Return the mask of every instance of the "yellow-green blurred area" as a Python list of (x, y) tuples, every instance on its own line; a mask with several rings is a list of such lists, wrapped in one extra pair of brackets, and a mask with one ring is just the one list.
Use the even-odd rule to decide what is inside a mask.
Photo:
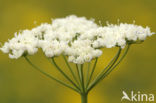
[[(156, 32), (156, 0), (0, 0), (0, 42), (3, 43), (14, 36), (14, 33), (24, 29), (30, 29), (45, 22), (51, 23), (51, 18), (64, 17), (68, 15), (75, 14), (79, 16), (85, 16), (88, 18), (95, 18), (98, 23), (99, 19), (104, 26), (108, 20), (111, 23), (117, 23), (118, 18), (122, 22), (134, 23), (133, 22), (134, 19), (138, 25), (149, 26), (153, 32)], [(136, 45), (132, 45), (127, 56), (119, 66), (106, 78), (91, 91), (89, 95), (89, 103), (121, 103), (122, 91), (124, 90), (129, 93), (133, 90), (134, 91), (139, 91), (142, 93), (152, 93), (156, 95), (156, 35), (147, 38), (144, 43)], [(0, 52), (0, 103), (80, 103), (80, 96), (76, 93), (64, 87), (44, 76), (35, 70), (22, 58), (17, 60), (13, 60), (9, 59), (7, 55)], [(29, 57), (33, 62), (42, 68), (49, 73), (53, 74), (61, 79), (64, 79), (60, 75), (44, 56), (40, 50), (36, 55)], [(103, 55), (100, 57), (95, 75), (104, 67), (115, 54), (117, 49), (113, 47), (113, 49), (103, 49)], [(65, 66), (63, 59), (59, 58), (58, 57), (57, 61), (60, 66), (69, 74), (68, 70)]]

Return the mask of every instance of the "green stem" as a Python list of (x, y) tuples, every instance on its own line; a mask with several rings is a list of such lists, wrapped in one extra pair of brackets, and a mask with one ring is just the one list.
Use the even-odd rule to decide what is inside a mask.
[(117, 60), (118, 59), (121, 52), (121, 48), (119, 48), (118, 52), (116, 54), (106, 67), (101, 71), (97, 77), (101, 77), (103, 74), (103, 72), (104, 74), (106, 70), (114, 65)]
[[(80, 75), (79, 67), (78, 67), (78, 64), (76, 64), (76, 70), (77, 70), (77, 74), (79, 79), (79, 82), (81, 84), (81, 75)], [(80, 86), (80, 87), (82, 87)], [(81, 89), (82, 89), (82, 88)]]
[(83, 92), (83, 87), (82, 80), (82, 76), (81, 72), (82, 72), (80, 68), (82, 68), (78, 66), (80, 65), (76, 64), (77, 74), (78, 74), (79, 82), (81, 86), (80, 85), (81, 89), (81, 92)]
[(91, 62), (88, 62), (88, 66), (86, 74), (86, 86), (85, 86), (87, 89), (87, 85), (89, 78), (90, 66)]
[(89, 78), (86, 84), (86, 88), (88, 88), (88, 86), (92, 78), (93, 74), (95, 70), (98, 59), (97, 57), (96, 59), (93, 67)]
[(81, 66), (80, 69), (81, 81), (82, 90), (84, 90), (82, 92), (84, 93), (85, 92), (84, 81), (84, 77), (83, 68), (83, 64), (79, 65)]
[(57, 79), (49, 74), (43, 71), (38, 67), (31, 62), (26, 56), (24, 56), (25, 60), (35, 69), (47, 77), (48, 77), (53, 80), (68, 88), (69, 88), (79, 93), (80, 93), (80, 91), (65, 83), (58, 79)]
[(81, 103), (88, 103), (88, 93), (83, 93), (85, 94), (81, 94)]
[(90, 68), (91, 62), (88, 62), (88, 65), (86, 75), (86, 82), (88, 80), (89, 76)]
[(61, 74), (74, 86), (79, 90), (81, 89), (67, 76), (56, 63), (53, 57), (52, 59), (52, 63)]
[(116, 64), (107, 72), (103, 74), (103, 78), (110, 74), (112, 70), (114, 70), (120, 63), (125, 57), (128, 52), (129, 48), (130, 48), (130, 44), (128, 44), (126, 49), (122, 56)]
[(72, 69), (65, 56), (63, 54), (63, 57), (65, 61), (65, 62), (67, 65), (73, 77), (78, 85), (80, 85)]
[[(101, 81), (101, 79), (102, 79), (103, 75), (102, 75), (103, 73), (108, 68), (108, 71), (115, 64), (119, 57), (121, 52), (121, 48), (119, 48), (117, 55), (115, 56), (115, 58), (113, 58), (113, 60), (109, 64), (111, 64), (110, 66), (109, 65), (103, 71), (99, 73), (99, 75), (95, 79), (93, 82), (88, 86), (87, 91), (90, 91), (94, 86), (96, 86), (96, 84), (98, 84), (99, 81)], [(109, 68), (108, 68), (109, 67)]]

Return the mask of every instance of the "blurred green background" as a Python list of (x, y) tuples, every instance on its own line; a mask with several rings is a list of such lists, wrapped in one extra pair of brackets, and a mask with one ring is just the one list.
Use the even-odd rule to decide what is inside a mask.
[[(156, 0), (0, 0), (0, 42), (4, 43), (6, 41), (14, 36), (14, 32), (25, 29), (30, 29), (45, 22), (51, 23), (51, 18), (64, 17), (71, 14), (75, 14), (79, 16), (85, 16), (88, 18), (95, 18), (98, 23), (99, 19), (104, 26), (106, 21), (113, 23), (117, 23), (117, 19), (120, 19), (121, 22), (125, 22), (132, 23), (134, 19), (138, 25), (149, 26), (153, 32), (156, 32)], [(93, 90), (89, 95), (89, 103), (120, 103), (122, 95), (122, 90), (129, 92), (132, 90), (136, 91), (140, 91), (142, 93), (152, 93), (156, 95), (156, 41), (156, 35), (153, 36), (146, 39), (144, 43), (137, 45), (133, 45), (130, 50), (127, 56), (121, 64), (106, 78), (97, 86)], [(61, 86), (55, 82), (49, 79), (37, 72), (22, 58), (17, 60), (13, 60), (9, 59), (7, 55), (0, 52), (0, 103), (80, 103), (80, 96), (74, 92), (66, 88)], [(45, 59), (41, 51), (35, 55), (30, 57), (33, 61), (36, 64), (43, 68), (48, 72), (61, 78), (59, 75), (46, 59)], [(104, 49), (103, 56), (100, 57), (100, 62), (98, 62), (97, 71), (103, 68), (117, 50), (113, 49)], [(61, 59), (59, 59), (60, 63), (63, 64)]]

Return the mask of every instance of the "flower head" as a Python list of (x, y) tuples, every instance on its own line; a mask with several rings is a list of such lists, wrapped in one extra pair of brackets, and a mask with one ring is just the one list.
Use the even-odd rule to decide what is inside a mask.
[(78, 64), (83, 64), (84, 62), (88, 62), (92, 60), (94, 58), (99, 57), (102, 53), (103, 52), (99, 49), (104, 47), (107, 48), (111, 48), (117, 46), (124, 48), (126, 44), (131, 43), (135, 43), (136, 41), (140, 41), (145, 40), (147, 36), (150, 36), (155, 33), (151, 32), (149, 27), (144, 28), (141, 26), (136, 25), (132, 24), (121, 23), (117, 25), (110, 24), (106, 26), (100, 26), (95, 23), (94, 20), (88, 20), (84, 17), (78, 17), (74, 15), (70, 15), (72, 16), (67, 16), (66, 18), (62, 18), (54, 19), (51, 24), (47, 24), (47, 23), (41, 25), (31, 30), (24, 30), (17, 35), (17, 33), (16, 32), (14, 37), (15, 38), (13, 38), (4, 44), (4, 45), (0, 50), (4, 52), (5, 53), (9, 53), (9, 57), (12, 58), (16, 58), (16, 59), (22, 56), (26, 53), (26, 54), (31, 55), (35, 54), (38, 50), (38, 48), (41, 48), (47, 57), (51, 57), (58, 56), (62, 54), (68, 56), (68, 60), (71, 62)]

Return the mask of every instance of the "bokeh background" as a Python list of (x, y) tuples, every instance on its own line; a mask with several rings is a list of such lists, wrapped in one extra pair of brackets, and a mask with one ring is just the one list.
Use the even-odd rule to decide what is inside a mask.
[[(85, 16), (88, 18), (95, 18), (98, 23), (99, 19), (104, 26), (107, 20), (112, 23), (117, 23), (118, 18), (122, 22), (134, 23), (133, 22), (134, 19), (137, 24), (145, 26), (150, 26), (152, 31), (156, 33), (156, 0), (0, 0), (0, 42), (3, 43), (14, 36), (14, 32), (16, 32), (25, 29), (30, 29), (45, 22), (51, 23), (51, 18), (64, 17), (71, 14), (75, 14), (79, 16)], [(153, 36), (146, 39), (144, 43), (137, 45), (133, 45), (130, 50), (127, 56), (121, 64), (106, 78), (97, 86), (90, 92), (89, 97), (89, 103), (121, 103), (122, 91), (124, 90), (129, 93), (133, 90), (135, 92), (139, 91), (142, 93), (152, 93), (156, 95), (156, 35)], [(80, 103), (80, 96), (76, 93), (70, 90), (47, 78), (36, 71), (22, 58), (17, 60), (13, 60), (9, 59), (7, 55), (0, 52), (0, 103)], [(33, 62), (43, 68), (48, 72), (52, 74), (61, 78), (59, 72), (58, 74), (52, 65), (45, 59), (41, 51), (35, 55), (30, 57)], [(100, 58), (100, 62), (98, 62), (97, 70), (95, 74), (106, 65), (113, 56), (116, 51), (116, 47), (112, 49), (104, 49), (103, 54)], [(62, 59), (58, 58), (59, 62), (62, 67), (65, 66)]]

